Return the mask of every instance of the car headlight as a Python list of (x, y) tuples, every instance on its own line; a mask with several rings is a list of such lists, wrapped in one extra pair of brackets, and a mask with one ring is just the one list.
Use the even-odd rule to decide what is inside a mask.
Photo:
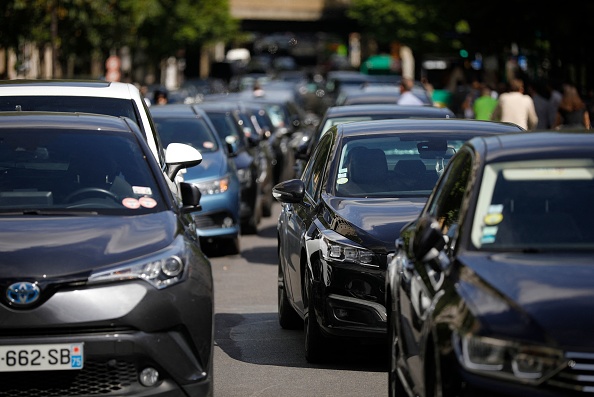
[(202, 195), (206, 195), (219, 194), (224, 192), (229, 189), (229, 180), (228, 176), (223, 178), (217, 179), (215, 180), (197, 183), (194, 183), (199, 189)]
[(500, 339), (467, 334), (461, 335), (455, 331), (453, 335), (453, 344), (460, 364), (469, 371), (487, 376), (497, 377), (524, 383), (538, 384), (549, 378), (567, 366), (567, 361), (560, 350), (538, 345), (532, 345)]
[(337, 262), (349, 262), (372, 267), (378, 267), (378, 265), (373, 263), (373, 259), (374, 255), (373, 251), (366, 249), (347, 239), (340, 235), (332, 236), (327, 232), (320, 241), (322, 255), (325, 260)]
[(242, 185), (250, 185), (252, 180), (252, 173), (250, 168), (245, 168), (243, 169), (238, 169), (237, 172), (238, 178)]
[(161, 289), (173, 285), (182, 281), (185, 275), (189, 260), (188, 255), (189, 249), (186, 249), (183, 241), (180, 237), (170, 246), (150, 256), (127, 263), (121, 264), (116, 267), (92, 273), (88, 279), (86, 284), (95, 284), (108, 282), (138, 279), (144, 280), (158, 289)]

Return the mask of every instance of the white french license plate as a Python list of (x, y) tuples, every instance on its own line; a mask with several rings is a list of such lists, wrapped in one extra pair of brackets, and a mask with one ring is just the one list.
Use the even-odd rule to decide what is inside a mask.
[(78, 370), (83, 368), (83, 343), (70, 343), (68, 344), (17, 345), (0, 346), (0, 372), (33, 371), (62, 370)]

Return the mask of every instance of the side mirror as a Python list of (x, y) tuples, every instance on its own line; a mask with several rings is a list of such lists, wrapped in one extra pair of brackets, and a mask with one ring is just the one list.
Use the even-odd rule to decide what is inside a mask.
[(295, 151), (295, 155), (297, 159), (304, 160), (308, 160), (309, 158), (309, 151), (310, 141), (308, 140), (302, 140), (297, 146)]
[(438, 257), (440, 252), (446, 246), (446, 239), (443, 234), (439, 223), (434, 218), (426, 217), (422, 217), (418, 222), (416, 226), (412, 249), (416, 261), (427, 263)]
[(284, 181), (274, 186), (272, 192), (274, 198), (278, 201), (282, 203), (299, 203), (303, 200), (305, 193), (305, 187), (303, 181), (299, 179), (292, 179), (290, 180)]
[(182, 182), (179, 184), (182, 201), (182, 212), (187, 213), (201, 210), (202, 209), (199, 203), (201, 196), (201, 192), (197, 186), (186, 182)]
[(167, 147), (165, 153), (165, 160), (168, 167), (167, 176), (173, 181), (178, 173), (181, 169), (195, 166), (201, 163), (202, 157), (199, 151), (190, 145), (179, 143), (170, 143)]
[(229, 157), (233, 157), (237, 156), (239, 149), (239, 144), (236, 138), (232, 136), (227, 136), (226, 138), (225, 136), (225, 141), (227, 148), (227, 150)]

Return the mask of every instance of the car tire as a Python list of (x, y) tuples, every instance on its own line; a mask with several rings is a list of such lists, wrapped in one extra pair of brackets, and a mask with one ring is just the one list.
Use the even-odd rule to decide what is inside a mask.
[(304, 321), (305, 343), (305, 357), (307, 362), (312, 363), (319, 363), (323, 362), (326, 351), (325, 337), (323, 335), (317, 320), (315, 312), (312, 289), (311, 285), (309, 281), (310, 277), (306, 274), (304, 292)]
[(239, 235), (235, 237), (228, 240), (230, 241), (225, 241), (224, 244), (223, 249), (225, 254), (228, 255), (236, 255), (240, 253), (240, 242)]
[(397, 365), (399, 352), (398, 343), (398, 338), (396, 328), (393, 323), (394, 319), (397, 315), (395, 311), (391, 310), (388, 322), (388, 339), (390, 355), (389, 360), (388, 397), (395, 397), (406, 396), (408, 395), (397, 373)]
[(266, 218), (270, 217), (272, 214), (272, 201), (268, 199), (264, 200), (263, 201), (262, 212), (262, 216)]
[[(289, 301), (286, 293), (284, 276), (279, 258), (278, 272), (278, 317), (280, 326), (284, 329), (298, 329), (303, 326), (303, 321), (295, 310), (291, 305)], [(279, 253), (279, 257), (280, 259), (280, 251)]]

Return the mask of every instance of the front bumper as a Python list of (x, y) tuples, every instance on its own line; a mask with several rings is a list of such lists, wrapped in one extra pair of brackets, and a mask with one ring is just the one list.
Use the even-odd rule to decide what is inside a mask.
[[(119, 330), (107, 332), (75, 333), (64, 335), (15, 337), (0, 337), (1, 345), (63, 343), (84, 342), (84, 367), (80, 370), (23, 372), (0, 373), (0, 396), (89, 396), (108, 396), (112, 395), (125, 396), (208, 396), (213, 383), (211, 368), (202, 368), (194, 355), (192, 347), (187, 343), (182, 332), (176, 331), (149, 333), (133, 330)], [(139, 375), (142, 370), (149, 367), (158, 370), (159, 380), (154, 386), (146, 387), (139, 382)]]
[(385, 338), (387, 334), (387, 313), (384, 302), (384, 285), (385, 271), (378, 268), (363, 268), (358, 265), (351, 265), (342, 263), (338, 265), (334, 265), (326, 263), (327, 269), (327, 276), (323, 276), (314, 281), (314, 288), (316, 311), (321, 320), (321, 325), (325, 334), (341, 337), (370, 338)]
[[(214, 305), (209, 267), (197, 267), (192, 269), (188, 279), (168, 288), (157, 290), (144, 281), (124, 281), (100, 285), (59, 290), (40, 306), (30, 310), (15, 310), (0, 304), (0, 316), (3, 320), (0, 330), (0, 345), (6, 346), (23, 345), (84, 343), (83, 368), (79, 370), (6, 372), (0, 374), (0, 396), (149, 396), (210, 396), (212, 388)], [(142, 386), (139, 380), (140, 371), (148, 367), (156, 369), (159, 374), (158, 380), (153, 386)]]

